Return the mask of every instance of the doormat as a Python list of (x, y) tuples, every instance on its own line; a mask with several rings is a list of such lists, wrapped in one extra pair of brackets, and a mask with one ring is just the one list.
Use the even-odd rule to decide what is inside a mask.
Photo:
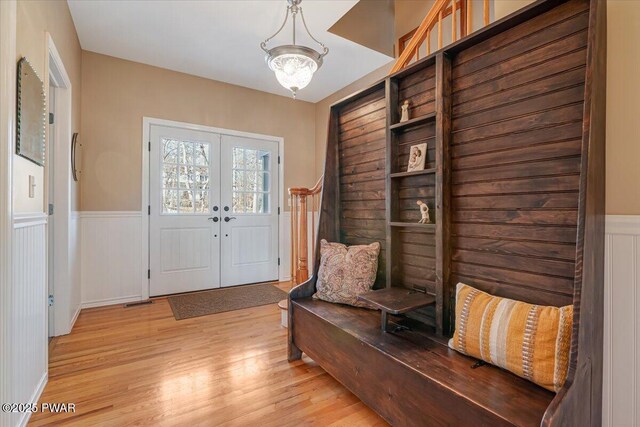
[(259, 284), (257, 285), (247, 285), (179, 295), (168, 297), (168, 301), (176, 320), (180, 320), (207, 315), (252, 307), (276, 303), (288, 297), (286, 292), (270, 284)]

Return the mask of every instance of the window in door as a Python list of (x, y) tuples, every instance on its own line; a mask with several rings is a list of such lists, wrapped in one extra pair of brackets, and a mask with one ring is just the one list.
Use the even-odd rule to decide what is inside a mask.
[(210, 166), (210, 143), (185, 141), (168, 138), (162, 138), (161, 144), (162, 148), (162, 214), (205, 214), (209, 212)]
[(233, 147), (233, 163), (232, 172), (233, 176), (232, 187), (232, 209), (233, 213), (245, 214), (263, 214), (270, 213), (270, 152), (248, 148), (238, 147)]

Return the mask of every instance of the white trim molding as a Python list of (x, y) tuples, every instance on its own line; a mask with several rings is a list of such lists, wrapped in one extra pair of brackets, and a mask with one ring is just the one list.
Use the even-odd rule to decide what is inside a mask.
[(603, 408), (603, 427), (640, 426), (640, 215), (628, 216), (610, 215), (606, 217), (605, 256), (604, 331)]
[(56, 147), (51, 156), (47, 156), (48, 166), (53, 168), (53, 182), (49, 182), (49, 174), (45, 173), (45, 188), (54, 187), (54, 200), (49, 200), (49, 191), (45, 191), (47, 203), (53, 203), (55, 211), (48, 226), (53, 230), (53, 250), (55, 254), (52, 265), (48, 267), (52, 270), (54, 304), (52, 308), (53, 334), (57, 336), (70, 333), (77, 317), (81, 303), (81, 286), (79, 282), (79, 259), (80, 255), (78, 223), (75, 219), (71, 206), (73, 182), (69, 165), (73, 129), (72, 118), (73, 87), (62, 59), (51, 35), (46, 32), (46, 44), (47, 48), (45, 89), (48, 95), (51, 80), (55, 88), (55, 101), (54, 110), (56, 121), (54, 141)]
[(40, 212), (36, 213), (18, 213), (14, 214), (13, 223), (13, 227), (14, 229), (34, 226), (37, 225), (47, 224), (48, 220), (48, 217), (45, 213)]
[[(12, 193), (13, 153), (16, 124), (15, 110), (16, 100), (16, 14), (17, 6), (15, 0), (0, 1), (0, 402), (10, 402), (12, 390), (11, 374), (13, 366), (11, 346), (13, 324), (12, 319), (13, 313), (11, 305), (12, 297), (12, 260), (13, 242)], [(0, 427), (7, 427), (11, 425), (11, 413), (0, 412)]]

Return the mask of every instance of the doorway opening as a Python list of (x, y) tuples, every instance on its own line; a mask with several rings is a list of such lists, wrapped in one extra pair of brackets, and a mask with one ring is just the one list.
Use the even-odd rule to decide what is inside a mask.
[(48, 124), (45, 181), (45, 200), (43, 208), (49, 215), (47, 223), (47, 280), (49, 313), (47, 319), (49, 336), (59, 336), (70, 332), (80, 311), (80, 290), (78, 274), (78, 237), (77, 222), (71, 218), (74, 202), (75, 184), (71, 175), (70, 159), (71, 155), (72, 123), (72, 85), (61, 58), (51, 36), (47, 33), (48, 50), (47, 63), (48, 75), (49, 119)]

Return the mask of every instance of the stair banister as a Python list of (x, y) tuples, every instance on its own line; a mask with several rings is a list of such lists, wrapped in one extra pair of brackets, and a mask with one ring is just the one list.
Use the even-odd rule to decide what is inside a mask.
[[(314, 252), (315, 244), (311, 246), (311, 256), (309, 256), (309, 243), (308, 232), (309, 208), (311, 211), (311, 242), (315, 243), (316, 219), (316, 214), (318, 203), (318, 198), (322, 188), (322, 176), (312, 188), (290, 188), (289, 192), (291, 203), (291, 276), (294, 284), (299, 284), (307, 280), (309, 276), (309, 269), (308, 265), (309, 259), (314, 259)], [(311, 198), (311, 203), (306, 199)]]

